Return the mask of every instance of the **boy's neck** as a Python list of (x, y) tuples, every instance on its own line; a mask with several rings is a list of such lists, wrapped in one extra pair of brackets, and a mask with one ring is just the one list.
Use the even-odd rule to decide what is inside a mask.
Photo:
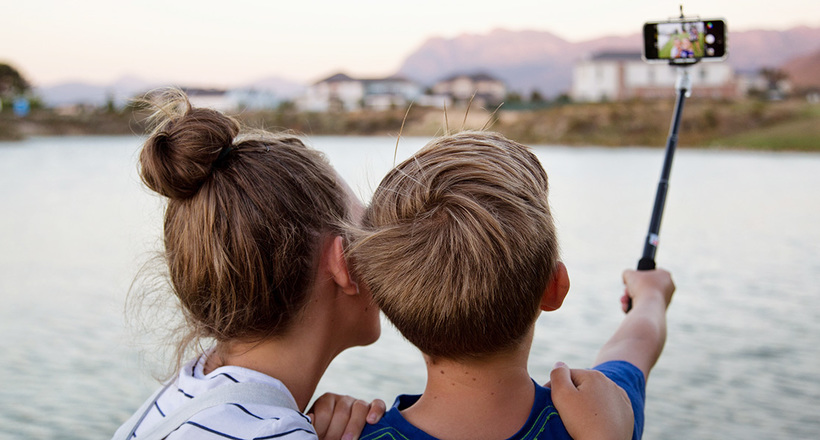
[(431, 435), (444, 440), (483, 439), (503, 439), (511, 437), (523, 426), (529, 417), (534, 400), (535, 388), (527, 370), (527, 359), (529, 352), (529, 343), (512, 352), (494, 355), (490, 358), (477, 361), (459, 361), (425, 358), (428, 376), (425, 392), (416, 403), (401, 413), (407, 421)]

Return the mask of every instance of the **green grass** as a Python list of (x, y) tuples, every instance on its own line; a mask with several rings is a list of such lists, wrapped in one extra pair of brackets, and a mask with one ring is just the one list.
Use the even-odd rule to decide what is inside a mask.
[[(680, 128), (679, 143), (680, 147), (751, 149), (771, 151), (808, 151), (820, 153), (820, 105), (807, 103), (803, 98), (772, 102), (756, 100), (721, 101), (693, 98), (687, 101)], [(674, 104), (671, 99), (587, 104), (572, 104), (527, 111), (499, 112), (500, 118), (491, 128), (519, 141), (531, 144), (626, 146), (664, 146), (666, 141)], [(386, 112), (306, 113), (282, 111), (245, 112), (240, 116), (248, 126), (278, 130), (285, 128), (312, 135), (325, 134), (356, 135), (396, 134), (405, 116), (404, 108)], [(14, 140), (36, 135), (109, 134), (143, 133), (144, 128), (140, 122), (145, 118), (133, 112), (112, 113), (91, 111), (75, 115), (64, 115), (41, 109), (24, 118), (16, 118), (9, 112), (0, 112), (0, 140)], [(404, 134), (431, 136), (443, 130), (441, 109), (414, 108), (407, 117)], [(481, 116), (475, 111), (470, 114), (485, 123), (489, 115)]]
[(742, 133), (726, 137), (714, 139), (708, 143), (710, 147), (724, 147), (765, 150), (770, 151), (805, 151), (820, 152), (820, 121), (817, 117), (785, 122), (768, 127), (755, 129)]

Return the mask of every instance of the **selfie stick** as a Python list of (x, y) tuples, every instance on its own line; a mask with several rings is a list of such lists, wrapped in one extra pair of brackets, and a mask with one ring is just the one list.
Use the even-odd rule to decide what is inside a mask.
[[(687, 68), (690, 64), (685, 65), (676, 65), (678, 72), (676, 86), (677, 94), (676, 103), (665, 151), (665, 157), (655, 199), (654, 206), (644, 246), (643, 255), (636, 268), (640, 271), (652, 270), (656, 268), (655, 255), (657, 250), (661, 220), (664, 209), (672, 163), (678, 137), (678, 131), (685, 99), (691, 92), (691, 78)], [(632, 307), (632, 300), (628, 298), (627, 313)]]

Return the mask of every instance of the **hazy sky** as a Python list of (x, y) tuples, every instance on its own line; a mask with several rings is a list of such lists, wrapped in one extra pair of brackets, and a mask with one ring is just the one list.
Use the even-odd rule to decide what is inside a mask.
[[(451, 37), (466, 33), (486, 33), (496, 28), (548, 31), (573, 42), (610, 34), (621, 35), (639, 32), (643, 22), (677, 15), (680, 0), (563, 0), (506, 0), (486, 1), (416, 0), (402, 1), (380, 0), (235, 0), (231, 1), (191, 0), (77, 0), (3, 0), (0, 34), (0, 62), (11, 62), (35, 85), (47, 85), (68, 80), (107, 83), (125, 75), (204, 86), (229, 86), (273, 75), (308, 83), (338, 71), (360, 76), (376, 77), (395, 73), (403, 59), (431, 36)], [(707, 18), (724, 17), (730, 30), (783, 29), (798, 25), (820, 26), (820, 3), (816, 0), (687, 0), (683, 12)]]

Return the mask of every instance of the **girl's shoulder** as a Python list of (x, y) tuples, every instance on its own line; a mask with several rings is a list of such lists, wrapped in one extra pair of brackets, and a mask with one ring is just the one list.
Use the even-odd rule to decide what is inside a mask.
[[(253, 401), (243, 401), (238, 397), (229, 403), (221, 403), (202, 410), (193, 415), (171, 434), (166, 438), (171, 439), (263, 438), (287, 437), (294, 440), (307, 439), (316, 440), (316, 435), (308, 417), (291, 407)], [(293, 400), (290, 393), (281, 381), (253, 370), (231, 366), (220, 367), (206, 375), (203, 372), (204, 359), (200, 358), (185, 365), (176, 377), (158, 397), (146, 414), (136, 433), (138, 439), (141, 432), (146, 432), (189, 404), (198, 396), (221, 389), (230, 388), (232, 384), (254, 383), (262, 385), (266, 389), (273, 388), (286, 399)]]

